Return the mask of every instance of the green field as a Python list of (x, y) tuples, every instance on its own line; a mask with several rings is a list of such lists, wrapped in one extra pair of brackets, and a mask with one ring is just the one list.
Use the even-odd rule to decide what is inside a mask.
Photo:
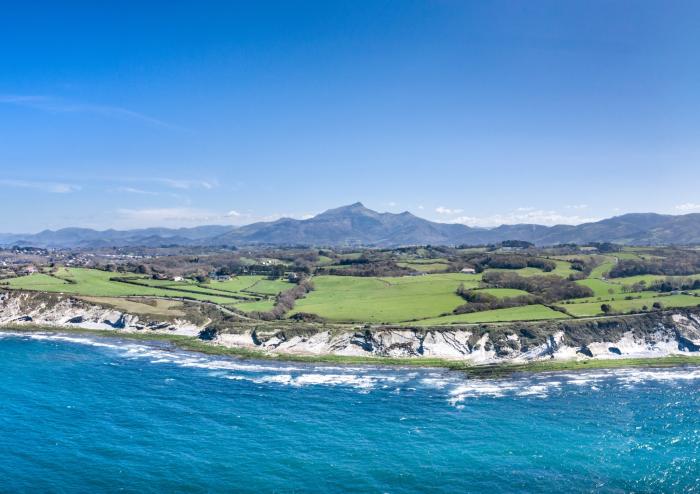
[(598, 297), (594, 297), (574, 299), (562, 302), (565, 303), (574, 304), (591, 303), (600, 303), (612, 301), (620, 301), (628, 299), (655, 298), (655, 297), (664, 296), (658, 292), (650, 291), (641, 291), (637, 292), (619, 292)]
[(252, 312), (254, 311), (265, 312), (273, 309), (274, 305), (274, 299), (268, 299), (264, 300), (250, 302), (241, 302), (233, 305), (234, 307), (245, 312)]
[(589, 287), (594, 293), (594, 297), (608, 297), (612, 295), (612, 294), (621, 293), (623, 288), (621, 285), (598, 279), (593, 279), (590, 278), (586, 279), (577, 281), (578, 284)]
[(589, 278), (594, 278), (594, 279), (606, 277), (609, 271), (614, 267), (617, 262), (617, 258), (610, 256), (603, 256), (603, 262), (594, 268), (590, 273)]
[(556, 264), (556, 268), (552, 271), (545, 274), (552, 274), (560, 276), (567, 279), (570, 275), (574, 275), (579, 272), (571, 268), (571, 263), (566, 261), (560, 260), (553, 260)]
[(529, 294), (525, 290), (502, 288), (483, 288), (475, 290), (480, 293), (485, 293), (494, 296), (498, 298), (508, 298), (527, 295)]
[(182, 310), (183, 306), (181, 302), (173, 300), (121, 298), (117, 297), (80, 297), (80, 299), (93, 303), (107, 306), (133, 314), (138, 314), (154, 316), (164, 316), (177, 317), (184, 316), (185, 312)]
[[(680, 295), (660, 296), (649, 297), (630, 300), (622, 300), (606, 301), (605, 303), (611, 306), (612, 312), (620, 313), (641, 312), (645, 306), (651, 311), (654, 302), (660, 302), (664, 308), (691, 307), (700, 306), (700, 297), (678, 294)], [(588, 302), (586, 303), (580, 303), (561, 305), (562, 308), (575, 317), (589, 317), (603, 315), (601, 308), (602, 302)]]
[(37, 273), (30, 276), (25, 276), (3, 280), (3, 284), (14, 289), (20, 289), (42, 291), (53, 292), (65, 290), (68, 283), (65, 281), (46, 274)]
[(397, 265), (401, 267), (405, 267), (420, 272), (433, 273), (446, 271), (449, 267), (449, 264), (442, 262), (422, 262), (411, 261), (407, 262), (398, 262)]
[(548, 273), (538, 268), (526, 267), (527, 268), (515, 269), (501, 269), (503, 268), (490, 269), (487, 271), (492, 272), (510, 272), (525, 277), (530, 276), (551, 275), (556, 273), (554, 271)]
[[(577, 254), (542, 255), (537, 257), (554, 261), (557, 267), (549, 273), (533, 267), (512, 270), (491, 268), (485, 271), (511, 272), (523, 276), (545, 275), (566, 278), (584, 276), (571, 268), (574, 259), (588, 263), (601, 261), (586, 278), (575, 282), (591, 289), (594, 296), (553, 302), (562, 312), (540, 304), (454, 315), (455, 308), (467, 303), (455, 292), (460, 285), (501, 299), (528, 295), (526, 291), (507, 288), (494, 288), (483, 282), (482, 274), (471, 274), (442, 272), (452, 266), (470, 265), (467, 261), (457, 262), (451, 254), (426, 247), (416, 248), (403, 248), (398, 252), (379, 251), (349, 252), (329, 255), (320, 260), (311, 279), (315, 289), (297, 301), (286, 317), (302, 312), (315, 314), (333, 323), (442, 324), (545, 320), (569, 317), (588, 317), (602, 315), (601, 304), (610, 304), (612, 313), (630, 313), (651, 310), (654, 302), (659, 302), (666, 308), (700, 306), (700, 298), (690, 294), (665, 295), (646, 288), (656, 282), (666, 280), (667, 276), (648, 275), (619, 278), (605, 277), (620, 259), (634, 259), (646, 254), (636, 250), (626, 250), (618, 254), (595, 255), (584, 251)], [(237, 276), (225, 281), (157, 280), (145, 275), (112, 272), (83, 268), (60, 268), (52, 270), (44, 266), (41, 273), (2, 280), (0, 285), (8, 289), (28, 290), (72, 294), (107, 304), (137, 313), (172, 313), (185, 305), (163, 299), (185, 299), (212, 303), (247, 312), (272, 310), (278, 294), (295, 286), (285, 279), (270, 279), (263, 275)], [(356, 259), (362, 256), (379, 263), (378, 272), (388, 272), (395, 276), (367, 277), (327, 275), (328, 269), (350, 269), (354, 265), (329, 265), (339, 259)], [(393, 268), (388, 260), (420, 272), (410, 276), (396, 276), (404, 271)], [(700, 273), (690, 276), (677, 276), (672, 279), (700, 279)], [(641, 282), (648, 286), (635, 287), (638, 292), (630, 293), (630, 287)], [(576, 294), (570, 287), (558, 293)], [(249, 259), (251, 265), (266, 258)], [(514, 283), (506, 286), (528, 286)]]
[(648, 286), (658, 282), (662, 282), (667, 279), (676, 280), (690, 279), (694, 280), (696, 279), (700, 279), (700, 274), (693, 274), (695, 275), (681, 276), (649, 275), (642, 275), (608, 279), (612, 283), (630, 286), (634, 284), (643, 282)]
[(486, 323), (538, 320), (567, 319), (567, 315), (542, 305), (529, 305), (525, 306), (477, 312), (466, 314), (452, 315), (418, 321), (417, 325), (425, 326), (429, 325), (431, 326), (455, 324)]
[(226, 281), (211, 281), (200, 286), (210, 287), (217, 290), (237, 293), (246, 290), (264, 278), (263, 276), (238, 276)]
[(197, 298), (199, 294), (219, 298), (230, 298), (229, 304), (241, 299), (257, 300), (256, 298), (245, 293), (216, 289), (214, 284), (199, 284), (189, 281), (176, 282), (164, 280), (137, 279), (126, 278), (119, 283), (136, 284), (160, 288), (180, 293), (185, 293)]
[(256, 282), (247, 288), (243, 290), (255, 294), (270, 295), (274, 296), (283, 291), (290, 289), (293, 285), (287, 281), (279, 279), (271, 280), (265, 278)]
[(444, 313), (449, 313), (465, 301), (454, 292), (462, 282), (466, 286), (476, 288), (479, 280), (479, 275), (472, 275), (452, 273), (392, 278), (375, 278), (332, 276), (319, 276), (313, 279), (315, 290), (302, 299), (298, 301), (292, 314), (299, 312), (314, 313), (329, 320), (339, 322), (399, 322), (439, 316)]
[[(125, 282), (111, 279), (122, 276), (117, 273), (85, 268), (60, 268), (54, 276), (44, 274), (36, 274), (4, 280), (3, 284), (9, 288), (100, 297), (131, 297), (135, 296), (173, 298), (184, 298), (230, 306), (242, 305), (246, 301), (240, 299), (255, 300), (250, 294), (209, 289), (190, 282), (175, 282), (163, 280), (153, 280), (144, 276), (129, 275), (128, 279), (135, 282)], [(240, 277), (235, 281), (242, 286), (249, 287), (261, 281), (261, 276), (251, 280)], [(233, 286), (232, 282), (227, 287)]]

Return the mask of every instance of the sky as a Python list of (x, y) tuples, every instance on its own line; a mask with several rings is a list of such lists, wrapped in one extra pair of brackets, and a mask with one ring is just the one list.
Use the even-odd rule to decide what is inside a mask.
[(287, 216), (302, 218), (357, 200), (378, 211), (409, 212), (433, 220), (488, 227), (504, 223), (575, 224), (630, 212), (700, 213), (700, 3), (694, 1), (540, 0), (330, 1), (202, 1), (167, 2), (17, 2), (3, 7), (0, 37), (0, 193), (6, 209), (0, 220), (2, 232), (28, 232), (72, 226), (121, 229), (152, 226), (237, 225)]

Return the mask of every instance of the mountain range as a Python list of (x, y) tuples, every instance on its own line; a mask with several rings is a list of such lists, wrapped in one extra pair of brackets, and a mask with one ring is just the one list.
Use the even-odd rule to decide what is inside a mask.
[(0, 246), (27, 246), (57, 248), (88, 248), (134, 246), (154, 247), (166, 245), (198, 246), (245, 245), (280, 245), (396, 247), (410, 245), (476, 245), (496, 243), (508, 240), (522, 240), (541, 245), (569, 243), (611, 242), (630, 245), (700, 244), (700, 214), (666, 215), (651, 213), (627, 214), (586, 224), (547, 226), (532, 224), (503, 225), (493, 229), (469, 227), (461, 224), (439, 223), (420, 218), (408, 212), (398, 213), (378, 213), (359, 203), (328, 210), (309, 219), (300, 220), (285, 218), (270, 222), (260, 222), (238, 227), (217, 225), (175, 229), (157, 228), (100, 231), (81, 228), (68, 228), (57, 230), (47, 230), (34, 234), (0, 234)]

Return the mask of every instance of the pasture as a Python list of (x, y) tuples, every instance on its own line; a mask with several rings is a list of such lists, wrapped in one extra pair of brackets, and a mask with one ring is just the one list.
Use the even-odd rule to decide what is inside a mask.
[[(549, 259), (555, 263), (555, 270), (548, 272), (532, 267), (517, 269), (492, 269), (483, 260), (494, 254), (483, 249), (459, 250), (457, 255), (473, 255), (470, 261), (456, 259), (453, 254), (422, 247), (411, 250), (347, 252), (319, 254), (315, 272), (311, 279), (315, 289), (296, 301), (294, 308), (284, 316), (289, 317), (301, 312), (314, 314), (332, 323), (377, 323), (434, 325), (543, 320), (573, 317), (592, 317), (602, 315), (601, 304), (609, 304), (612, 313), (630, 313), (651, 310), (656, 301), (665, 308), (692, 307), (700, 305), (699, 292), (666, 294), (650, 290), (656, 282), (700, 279), (700, 274), (681, 276), (646, 275), (610, 278), (608, 273), (618, 262), (655, 257), (660, 252), (629, 248), (617, 253), (593, 254), (585, 250), (575, 254), (538, 255), (540, 260)], [(145, 275), (104, 271), (95, 269), (62, 267), (51, 270), (45, 266), (40, 273), (1, 280), (0, 285), (7, 289), (26, 290), (71, 294), (139, 314), (174, 314), (182, 308), (181, 299), (206, 302), (247, 312), (272, 310), (276, 296), (294, 286), (284, 278), (271, 279), (261, 274), (235, 276), (225, 281), (212, 280), (201, 282), (189, 279), (179, 281), (155, 279)], [(547, 301), (548, 306), (538, 304), (496, 309), (499, 304), (492, 301), (481, 306), (492, 310), (454, 315), (455, 308), (467, 303), (455, 292), (460, 285), (503, 299), (529, 295), (526, 291), (510, 288), (495, 288), (484, 283), (482, 275), (447, 271), (451, 267), (457, 272), (463, 266), (477, 266), (485, 272), (510, 272), (525, 277), (540, 275), (560, 277), (589, 288), (594, 295), (577, 299), (539, 298)], [(357, 264), (339, 264), (342, 260), (361, 259), (364, 265), (377, 261), (377, 276), (360, 276), (362, 272), (352, 272), (355, 276), (328, 275), (329, 270), (357, 270)], [(247, 265), (259, 265), (262, 259), (279, 264), (284, 262), (267, 257), (244, 259)], [(419, 271), (414, 276), (401, 276), (406, 271), (397, 267)], [(572, 269), (573, 260), (584, 266), (584, 272)], [(510, 283), (537, 292), (532, 285)], [(560, 293), (576, 293), (576, 289)]]
[(422, 320), (414, 324), (425, 326), (434, 326), (456, 324), (464, 324), (487, 323), (539, 320), (565, 319), (570, 316), (542, 305), (537, 304), (503, 309), (499, 309), (463, 314), (458, 314)]
[(302, 299), (298, 301), (292, 313), (303, 312), (313, 313), (334, 322), (384, 322), (391, 323), (436, 317), (444, 313), (449, 313), (465, 301), (455, 293), (461, 282), (467, 287), (476, 288), (479, 282), (479, 275), (458, 274), (453, 273), (391, 278), (375, 278), (332, 276), (318, 276), (313, 279), (315, 290)]
[[(645, 310), (651, 310), (655, 302), (660, 303), (663, 308), (669, 308), (692, 307), (700, 306), (700, 297), (692, 295), (686, 295), (682, 294), (662, 296), (656, 294), (656, 296), (637, 298), (631, 300), (621, 299), (603, 302), (610, 305), (612, 313), (620, 313), (641, 312)], [(601, 307), (602, 303), (598, 301), (596, 302), (589, 302), (561, 305), (568, 313), (576, 317), (590, 317), (604, 315)]]
[[(284, 289), (290, 284), (285, 281), (279, 280), (269, 283), (261, 277), (238, 277), (226, 282), (213, 282), (201, 285), (190, 281), (177, 282), (164, 280), (154, 280), (147, 277), (130, 274), (126, 275), (93, 269), (77, 268), (59, 268), (53, 276), (41, 273), (3, 280), (3, 284), (6, 288), (69, 294), (92, 297), (144, 297), (179, 298), (212, 303), (230, 307), (242, 306), (241, 310), (257, 310), (261, 307), (271, 306), (271, 302), (260, 297), (271, 298), (278, 288)], [(254, 295), (242, 290), (252, 287), (260, 283), (260, 291)], [(249, 304), (257, 301), (256, 305)]]

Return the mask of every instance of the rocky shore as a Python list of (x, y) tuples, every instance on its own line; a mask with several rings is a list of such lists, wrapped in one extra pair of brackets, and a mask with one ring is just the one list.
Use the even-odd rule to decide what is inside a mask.
[(6, 292), (0, 294), (0, 327), (34, 326), (69, 329), (114, 330), (127, 333), (184, 335), (224, 348), (253, 350), (271, 355), (373, 357), (455, 360), (470, 364), (522, 363), (544, 361), (656, 358), (677, 355), (700, 355), (700, 313), (696, 308), (593, 319), (426, 328), (313, 324), (288, 321), (258, 322), (223, 317), (219, 319), (190, 314), (179, 318), (151, 318), (125, 312), (65, 295)]

